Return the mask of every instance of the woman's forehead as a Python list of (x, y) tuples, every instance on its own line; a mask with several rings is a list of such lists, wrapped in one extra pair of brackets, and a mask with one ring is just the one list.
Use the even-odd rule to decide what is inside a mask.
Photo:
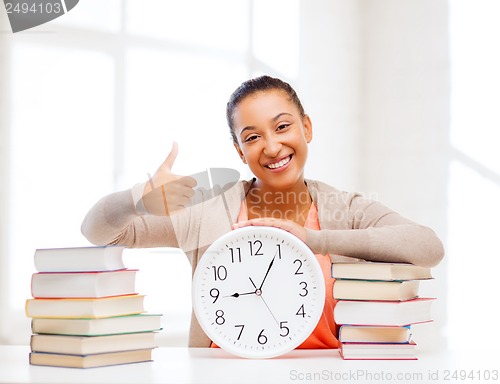
[(235, 123), (237, 119), (274, 118), (277, 114), (285, 112), (292, 115), (296, 115), (298, 113), (298, 109), (286, 93), (280, 90), (270, 90), (268, 91), (259, 91), (249, 95), (242, 99), (235, 109), (234, 114)]

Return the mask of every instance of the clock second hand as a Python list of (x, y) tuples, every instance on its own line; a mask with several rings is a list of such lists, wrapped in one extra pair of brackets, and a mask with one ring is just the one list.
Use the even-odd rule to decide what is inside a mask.
[[(256, 286), (252, 279), (249, 277), (250, 280), (252, 284), (256, 290), (254, 293), (258, 295), (260, 297), (267, 308), (269, 312), (272, 316), (276, 322), (279, 327), (279, 323), (262, 295), (262, 291), (258, 288)], [(274, 262), (274, 257), (273, 260)]]
[[(267, 308), (269, 312), (272, 316), (276, 322), (279, 327), (279, 323), (278, 321), (273, 313), (262, 295), (262, 291), (258, 288), (256, 286), (252, 279), (249, 276), (249, 279), (256, 290), (254, 293), (260, 297)], [(273, 260), (274, 262), (274, 257)]]
[(265, 301), (263, 296), (261, 294), (260, 297), (267, 308), (270, 314), (271, 314), (275, 321), (278, 326), (279, 326), (279, 322), (278, 321), (269, 307), (266, 301)]

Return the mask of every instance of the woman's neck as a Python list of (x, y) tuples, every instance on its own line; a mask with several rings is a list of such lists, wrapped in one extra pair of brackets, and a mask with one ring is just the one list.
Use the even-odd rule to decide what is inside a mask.
[(289, 188), (285, 189), (278, 189), (262, 183), (258, 178), (252, 184), (246, 196), (246, 201), (249, 219), (264, 217), (271, 217), (290, 220), (304, 226), (312, 201), (307, 186), (302, 178), (296, 184)]

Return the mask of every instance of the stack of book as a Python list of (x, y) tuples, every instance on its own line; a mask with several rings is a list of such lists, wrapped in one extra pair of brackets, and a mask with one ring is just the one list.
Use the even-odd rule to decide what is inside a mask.
[(411, 325), (432, 321), (430, 309), (433, 298), (422, 298), (418, 295), (420, 280), (432, 279), (431, 269), (407, 264), (365, 262), (358, 263), (332, 263), (332, 276), (336, 279), (333, 286), (333, 295), (337, 302), (334, 311), (334, 320), (340, 325), (339, 334), (340, 347), (339, 351), (343, 359), (390, 359), (413, 360), (417, 359), (415, 351), (416, 343), (412, 340)]
[(156, 346), (155, 335), (161, 328), (161, 315), (144, 313), (144, 295), (137, 294), (135, 288), (137, 270), (130, 270), (125, 267), (122, 256), (124, 247), (110, 246), (108, 247), (91, 247), (40, 249), (36, 250), (34, 260), (37, 273), (32, 274), (31, 289), (33, 298), (26, 301), (26, 315), (32, 319), (32, 327), (30, 364), (36, 365), (85, 368), (150, 361), (152, 360), (152, 351)]

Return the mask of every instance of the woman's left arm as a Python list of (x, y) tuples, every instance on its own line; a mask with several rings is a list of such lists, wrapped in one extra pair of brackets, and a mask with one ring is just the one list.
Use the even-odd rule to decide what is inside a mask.
[(350, 202), (348, 212), (348, 229), (334, 230), (323, 229), (318, 231), (306, 230), (306, 243), (316, 253), (340, 255), (373, 261), (409, 263), (416, 265), (428, 267), (436, 266), (444, 256), (444, 246), (433, 230), (428, 227), (416, 223), (402, 216), (379, 202), (365, 199), (357, 194)]
[(336, 255), (340, 255), (370, 261), (407, 263), (427, 267), (436, 266), (444, 256), (443, 244), (434, 232), (429, 228), (411, 221), (407, 219), (376, 201), (366, 200), (358, 196), (353, 198), (349, 205), (346, 215), (348, 222), (341, 226), (348, 229), (325, 229), (317, 230), (307, 229), (291, 221), (271, 218), (254, 219), (237, 224), (233, 228), (251, 225), (260, 226), (274, 226), (285, 230), (293, 234), (305, 242), (315, 254), (330, 254), (332, 258)]

